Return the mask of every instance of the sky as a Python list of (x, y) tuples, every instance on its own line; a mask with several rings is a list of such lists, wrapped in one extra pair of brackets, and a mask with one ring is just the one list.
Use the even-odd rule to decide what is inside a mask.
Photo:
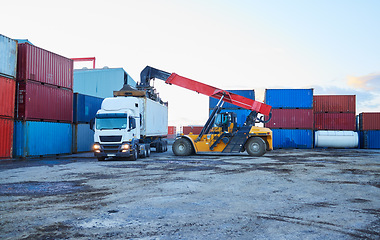
[[(84, 0), (46, 1), (40, 0), (28, 1), (22, 0), (16, 1), (0, 0), (1, 11), (0, 18), (0, 33), (8, 37), (18, 39), (27, 39), (37, 46), (70, 58), (79, 57), (96, 57), (96, 67), (123, 67), (135, 81), (139, 81), (140, 73), (147, 65), (169, 72), (174, 72), (182, 76), (226, 90), (239, 89), (255, 89), (256, 100), (263, 101), (265, 89), (276, 88), (314, 88), (314, 95), (332, 94), (356, 95), (357, 101), (356, 113), (380, 111), (380, 0), (320, 0), (316, 1), (294, 0), (191, 0), (122, 0)], [(160, 80), (155, 80), (154, 84), (163, 100), (169, 102), (169, 125), (204, 125), (208, 116), (208, 97), (176, 86), (166, 84)], [(91, 67), (92, 63), (75, 63), (76, 68)]]

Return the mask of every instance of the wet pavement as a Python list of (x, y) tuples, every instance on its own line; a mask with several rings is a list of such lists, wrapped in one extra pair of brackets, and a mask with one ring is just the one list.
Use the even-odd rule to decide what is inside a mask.
[(209, 239), (380, 239), (380, 151), (349, 149), (337, 150), (329, 149), (295, 150), (275, 150), (259, 158), (251, 157), (245, 154), (224, 155), (216, 154), (205, 154), (186, 157), (175, 157), (171, 151), (164, 153), (152, 153), (151, 157), (134, 161), (114, 160), (99, 162), (89, 153), (33, 159), (0, 161), (0, 239)]

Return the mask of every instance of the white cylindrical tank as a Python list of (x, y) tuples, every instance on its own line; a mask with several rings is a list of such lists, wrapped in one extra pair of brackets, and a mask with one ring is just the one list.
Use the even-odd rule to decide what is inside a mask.
[(319, 147), (344, 148), (354, 148), (358, 147), (358, 140), (359, 142), (358, 134), (357, 132), (349, 131), (316, 131), (315, 134), (315, 147)]

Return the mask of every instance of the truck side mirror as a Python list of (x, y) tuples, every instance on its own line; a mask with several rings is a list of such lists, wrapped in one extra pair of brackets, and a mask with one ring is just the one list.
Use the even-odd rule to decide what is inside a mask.
[(91, 119), (89, 125), (90, 123), (90, 129), (94, 131), (94, 127), (95, 119), (93, 119), (95, 118)]

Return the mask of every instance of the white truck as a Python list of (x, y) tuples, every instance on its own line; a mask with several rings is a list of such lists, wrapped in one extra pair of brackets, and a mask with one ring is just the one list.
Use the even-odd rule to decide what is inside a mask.
[(167, 142), (166, 138), (168, 131), (168, 108), (167, 103), (163, 103), (160, 99), (152, 99), (147, 97), (144, 91), (129, 91), (125, 92), (114, 92), (115, 97), (105, 98), (102, 103), (101, 108), (96, 115), (94, 124), (92, 128), (95, 132), (93, 150), (95, 155), (100, 162), (109, 157), (124, 158), (128, 158), (135, 160), (140, 157), (144, 158), (149, 156), (151, 151), (151, 147), (155, 148), (156, 152), (163, 152), (167, 151)]

